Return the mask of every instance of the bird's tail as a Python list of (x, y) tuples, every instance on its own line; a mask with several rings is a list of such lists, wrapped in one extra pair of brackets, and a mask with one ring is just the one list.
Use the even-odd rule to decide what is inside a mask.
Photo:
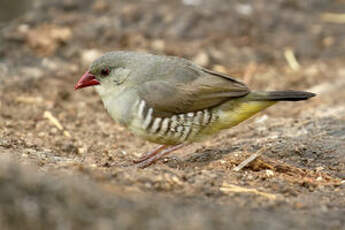
[(315, 94), (313, 93), (302, 91), (296, 91), (288, 90), (286, 91), (275, 91), (259, 92), (261, 91), (252, 92), (247, 96), (245, 97), (249, 100), (254, 101), (295, 101), (306, 100), (310, 98), (315, 96)]
[(247, 119), (255, 114), (276, 103), (279, 101), (294, 101), (305, 100), (316, 95), (308, 92), (298, 91), (277, 91), (261, 92), (257, 91), (255, 92), (251, 92), (247, 95), (236, 99), (230, 100), (222, 105), (219, 110), (220, 121), (218, 125), (214, 126), (214, 130), (229, 128), (234, 126), (238, 124)]

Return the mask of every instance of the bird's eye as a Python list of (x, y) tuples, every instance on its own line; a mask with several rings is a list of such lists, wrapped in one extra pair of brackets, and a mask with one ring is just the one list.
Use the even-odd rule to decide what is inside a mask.
[(111, 71), (107, 68), (103, 69), (102, 69), (100, 73), (101, 73), (102, 76), (108, 76), (110, 72)]

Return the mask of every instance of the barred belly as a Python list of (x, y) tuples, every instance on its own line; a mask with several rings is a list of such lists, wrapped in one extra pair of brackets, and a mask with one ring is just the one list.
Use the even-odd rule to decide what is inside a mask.
[(202, 110), (183, 114), (177, 114), (170, 117), (154, 117), (154, 109), (148, 106), (144, 100), (138, 100), (133, 108), (133, 119), (130, 126), (131, 131), (149, 141), (161, 144), (173, 145), (177, 144), (193, 142), (202, 139), (203, 135), (202, 134), (214, 123), (218, 120), (218, 116), (209, 109)]

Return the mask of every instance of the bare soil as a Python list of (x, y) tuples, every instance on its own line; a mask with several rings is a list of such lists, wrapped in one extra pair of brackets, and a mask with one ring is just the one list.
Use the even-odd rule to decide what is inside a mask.
[[(287, 229), (345, 229), (345, 42), (344, 22), (332, 18), (344, 14), (345, 4), (342, 0), (312, 0), (308, 1), (288, 0), (273, 1), (269, 0), (251, 1), (230, 0), (158, 1), (82, 0), (38, 1), (21, 17), (1, 25), (0, 48), (0, 229)], [(108, 50), (137, 50), (184, 57), (208, 68), (225, 72), (247, 83), (252, 89), (269, 90), (295, 89), (316, 92), (318, 96), (308, 101), (293, 103), (279, 103), (240, 125), (217, 135), (201, 143), (196, 143), (174, 153), (146, 169), (134, 168), (132, 161), (155, 146), (136, 137), (111, 120), (94, 90), (90, 88), (74, 92), (73, 87), (92, 60)], [(241, 171), (232, 170), (252, 154), (259, 152), (263, 154)]]

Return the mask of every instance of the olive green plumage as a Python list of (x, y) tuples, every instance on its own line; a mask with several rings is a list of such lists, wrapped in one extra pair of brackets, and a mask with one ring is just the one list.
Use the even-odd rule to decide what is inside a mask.
[(188, 143), (200, 140), (223, 129), (230, 128), (247, 119), (256, 113), (272, 105), (278, 101), (292, 101), (305, 100), (315, 95), (313, 93), (294, 91), (251, 92), (245, 84), (227, 75), (203, 68), (185, 59), (175, 57), (161, 56), (144, 53), (119, 51), (108, 53), (96, 60), (89, 68), (89, 73), (95, 76), (100, 83), (96, 88), (107, 110), (114, 120), (129, 128), (132, 132), (150, 141), (167, 145), (176, 145), (182, 143)]

